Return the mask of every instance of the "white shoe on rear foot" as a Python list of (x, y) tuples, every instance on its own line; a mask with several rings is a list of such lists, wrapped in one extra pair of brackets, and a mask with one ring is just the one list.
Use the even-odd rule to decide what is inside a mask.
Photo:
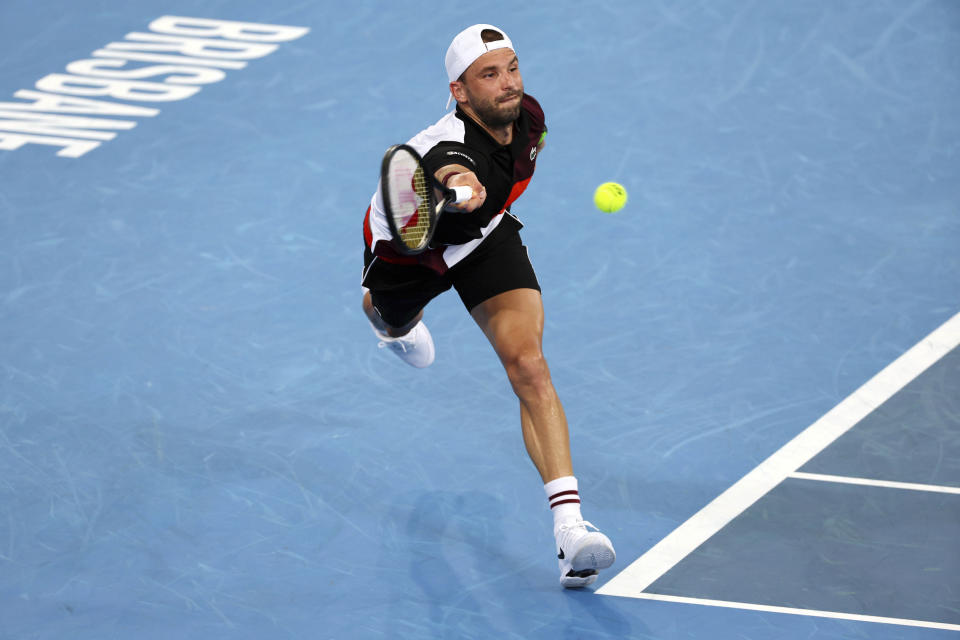
[(435, 359), (435, 349), (431, 334), (424, 323), (420, 321), (405, 335), (398, 337), (391, 337), (373, 328), (374, 333), (380, 339), (379, 348), (388, 348), (404, 361), (413, 366), (419, 368), (428, 367)]

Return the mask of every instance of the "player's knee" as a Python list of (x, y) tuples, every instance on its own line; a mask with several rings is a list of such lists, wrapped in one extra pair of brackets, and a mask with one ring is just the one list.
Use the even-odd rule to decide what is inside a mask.
[(541, 350), (532, 348), (519, 350), (503, 358), (508, 377), (515, 388), (539, 390), (548, 388), (551, 383), (548, 366)]

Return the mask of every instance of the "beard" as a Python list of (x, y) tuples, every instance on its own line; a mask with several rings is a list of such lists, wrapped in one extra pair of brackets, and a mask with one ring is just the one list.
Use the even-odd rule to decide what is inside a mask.
[(492, 128), (497, 128), (509, 125), (516, 121), (520, 114), (523, 94), (524, 90), (520, 89), (494, 99), (484, 100), (476, 100), (474, 96), (470, 96), (470, 103), (474, 111), (484, 124)]

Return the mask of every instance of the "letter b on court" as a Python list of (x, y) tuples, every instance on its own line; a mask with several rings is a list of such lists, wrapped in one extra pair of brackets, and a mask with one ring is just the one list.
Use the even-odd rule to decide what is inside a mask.
[(288, 26), (174, 16), (164, 16), (151, 22), (149, 28), (152, 32), (182, 36), (209, 38), (222, 38), (232, 40), (260, 42), (283, 42), (300, 38), (308, 32), (310, 28)]

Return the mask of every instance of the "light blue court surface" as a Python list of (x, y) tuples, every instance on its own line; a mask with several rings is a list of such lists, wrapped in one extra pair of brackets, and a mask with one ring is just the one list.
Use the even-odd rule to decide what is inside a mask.
[[(954, 1), (488, 3), (470, 9), (451, 3), (5, 0), (0, 6), (0, 339), (0, 638), (274, 638), (947, 639), (960, 635), (960, 499), (957, 322), (960, 300), (960, 5)], [(543, 103), (550, 132), (535, 180), (514, 207), (544, 290), (546, 353), (568, 416), (585, 515), (613, 538), (619, 560), (589, 591), (565, 592), (558, 587), (550, 517), (538, 476), (523, 451), (515, 399), (493, 352), (453, 294), (438, 298), (426, 314), (439, 351), (433, 367), (416, 372), (379, 348), (360, 311), (361, 222), (384, 150), (442, 117), (446, 93), (442, 54), (454, 33), (476, 21), (504, 27), (516, 45), (527, 90)], [(857, 405), (862, 414), (721, 523), (638, 592), (631, 567), (699, 526), (699, 515), (840, 409)], [(103, 74), (167, 63), (135, 56), (186, 56), (163, 15), (259, 23), (261, 42), (193, 51), (187, 68), (138, 79)], [(920, 370), (857, 395), (878, 373), (934, 342), (942, 350)], [(593, 210), (592, 189), (608, 179), (625, 184), (631, 200), (616, 216)], [(113, 68), (84, 61), (124, 59)]]

